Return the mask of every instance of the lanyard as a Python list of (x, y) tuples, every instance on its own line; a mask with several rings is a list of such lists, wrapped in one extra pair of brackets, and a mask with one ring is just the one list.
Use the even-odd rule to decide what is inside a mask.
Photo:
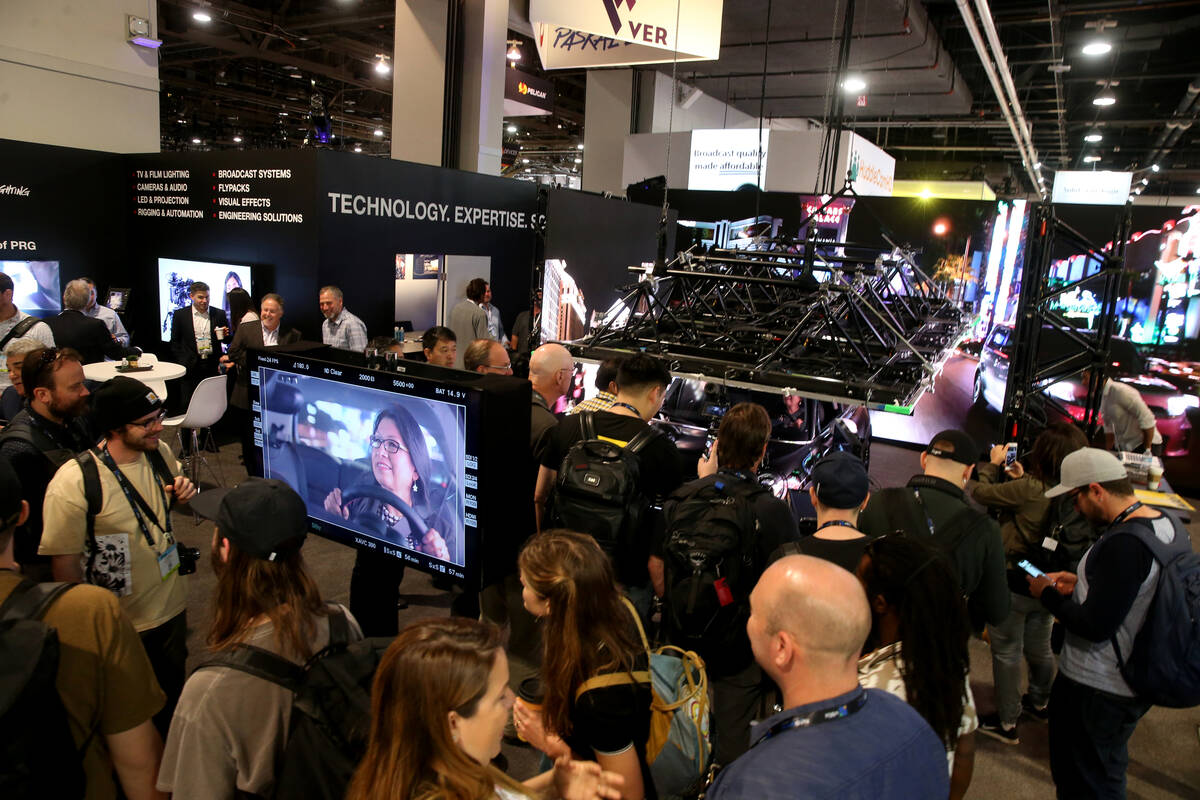
[(720, 468), (717, 473), (730, 476), (749, 483), (756, 483), (756, 479), (755, 475), (747, 470), (739, 470)]
[(814, 532), (818, 532), (826, 527), (837, 526), (843, 526), (858, 530), (855, 525), (847, 521), (841, 520), (830, 520), (820, 525)]
[(64, 443), (59, 437), (58, 432), (45, 423), (42, 417), (35, 412), (30, 407), (29, 412), (30, 424), (41, 432), (54, 442), (59, 448), (66, 450), (75, 451), (79, 448), (74, 442)]
[(806, 728), (851, 716), (863, 708), (867, 700), (866, 691), (860, 687), (858, 694), (846, 703), (818, 709), (811, 712), (800, 713), (789, 717), (775, 724), (760, 738), (750, 746), (753, 747), (777, 735), (796, 728)]
[(628, 403), (622, 402), (614, 402), (612, 406), (617, 406), (622, 407), (631, 411), (640, 418), (641, 417), (641, 413), (638, 408)]
[(1141, 508), (1143, 505), (1140, 501), (1136, 501), (1119, 514), (1112, 522), (1109, 527), (1111, 528), (1116, 526), (1123, 522), (1135, 511)]
[(925, 518), (928, 529), (931, 536), (935, 535), (935, 527), (927, 508), (920, 494), (919, 489), (914, 489), (913, 492), (914, 496), (921, 508), (921, 510)]
[(143, 511), (155, 526), (162, 530), (169, 545), (174, 544), (170, 514), (170, 507), (164, 490), (158, 482), (157, 475), (154, 475), (154, 482), (158, 489), (166, 514), (165, 526), (159, 521), (157, 516), (142, 496), (123, 474), (106, 448), (99, 448), (99, 457), (113, 474), (122, 490), (149, 547), (157, 553), (155, 543), (143, 516)]

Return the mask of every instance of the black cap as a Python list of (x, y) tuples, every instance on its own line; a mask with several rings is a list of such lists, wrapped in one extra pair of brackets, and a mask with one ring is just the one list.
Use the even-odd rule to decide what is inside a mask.
[(834, 451), (821, 458), (810, 471), (810, 477), (818, 499), (823, 505), (838, 509), (858, 508), (868, 495), (869, 485), (867, 470), (862, 460), (845, 451)]
[(21, 505), (24, 495), (24, 491), (16, 472), (6, 457), (0, 457), (0, 531), (15, 524), (21, 510)]
[(164, 404), (162, 399), (147, 385), (133, 378), (125, 376), (117, 376), (100, 385), (92, 394), (92, 408), (93, 418), (98, 431), (105, 433), (112, 431), (162, 408)]
[(965, 465), (974, 465), (979, 459), (979, 447), (970, 436), (962, 431), (954, 429), (947, 429), (934, 436), (924, 452), (929, 455), (958, 462)]
[(278, 480), (251, 477), (233, 489), (210, 489), (197, 494), (190, 502), (191, 509), (201, 516), (215, 521), (222, 535), (234, 543), (241, 550), (256, 558), (274, 562), (300, 549), (307, 535), (307, 511), (303, 499), (287, 484)]

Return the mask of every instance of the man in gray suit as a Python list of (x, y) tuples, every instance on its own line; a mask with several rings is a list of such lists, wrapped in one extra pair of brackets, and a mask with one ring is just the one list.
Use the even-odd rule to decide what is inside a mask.
[(269, 293), (262, 297), (259, 320), (243, 322), (239, 325), (226, 355), (221, 358), (222, 365), (234, 371), (234, 384), (230, 398), (230, 412), (236, 416), (241, 435), (243, 461), (250, 475), (261, 475), (261, 466), (256, 462), (253, 438), (253, 421), (249, 396), (250, 377), (247, 368), (247, 350), (295, 343), (302, 338), (298, 330), (282, 326), (284, 304), (281, 295)]
[(470, 280), (466, 287), (466, 297), (453, 307), (450, 313), (447, 327), (454, 331), (457, 341), (464, 342), (464, 347), (458, 351), (455, 364), (456, 368), (463, 368), (463, 357), (467, 345), (479, 339), (495, 339), (488, 332), (488, 317), (481, 305), (488, 287), (487, 281), (481, 278)]

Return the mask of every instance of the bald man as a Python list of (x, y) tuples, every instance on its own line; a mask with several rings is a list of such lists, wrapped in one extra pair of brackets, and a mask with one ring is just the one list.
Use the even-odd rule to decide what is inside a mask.
[(860, 688), (857, 677), (857, 661), (872, 622), (864, 590), (855, 576), (830, 561), (796, 554), (778, 560), (766, 570), (751, 594), (747, 630), (756, 661), (781, 689), (785, 710), (757, 724), (751, 732), (751, 749), (722, 771), (707, 796), (716, 800), (771, 797), (828, 797), (891, 800), (947, 797), (949, 789), (944, 746), (926, 722), (906, 702), (879, 690)]
[(532, 385), (531, 451), (535, 459), (534, 474), (535, 482), (537, 469), (548, 432), (557, 425), (558, 419), (552, 409), (559, 399), (565, 395), (571, 384), (574, 362), (573, 358), (566, 348), (558, 344), (545, 344), (536, 349), (531, 356), (529, 364), (529, 379)]

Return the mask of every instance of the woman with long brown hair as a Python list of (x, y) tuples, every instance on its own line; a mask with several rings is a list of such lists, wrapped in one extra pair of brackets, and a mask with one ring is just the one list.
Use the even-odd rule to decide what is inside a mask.
[[(591, 536), (563, 530), (551, 530), (535, 536), (524, 546), (518, 561), (525, 608), (544, 622), (542, 674), (545, 692), (541, 715), (521, 703), (513, 710), (517, 732), (535, 747), (554, 759), (567, 754), (594, 761), (625, 778), (622, 797), (631, 800), (656, 796), (646, 763), (645, 746), (649, 733), (652, 696), (649, 684), (632, 681), (632, 672), (648, 670), (648, 654), (639, 637), (633, 611), (617, 589), (610, 560)], [(631, 680), (579, 691), (584, 682), (595, 676), (629, 672)]]
[(419, 621), (404, 629), (388, 648), (377, 670), (372, 693), (372, 721), (367, 752), (354, 775), (346, 800), (512, 800), (525, 797), (561, 797), (576, 800), (619, 797), (620, 777), (603, 771), (597, 765), (560, 758), (553, 771), (521, 784), (490, 764), (498, 753), (513, 697), (508, 687), (508, 669), (499, 629), (492, 624), (461, 618), (444, 618)]

